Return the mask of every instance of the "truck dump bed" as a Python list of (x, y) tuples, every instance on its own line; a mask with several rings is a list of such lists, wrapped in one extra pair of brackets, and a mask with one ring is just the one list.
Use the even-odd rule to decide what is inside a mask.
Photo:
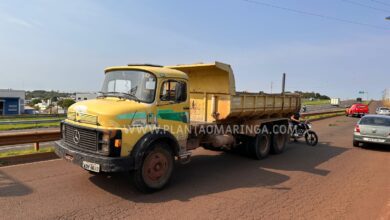
[(259, 93), (235, 92), (235, 81), (233, 72), (230, 65), (218, 62), (208, 64), (196, 64), (188, 65), (166, 66), (169, 68), (176, 69), (185, 72), (189, 78), (190, 102), (190, 119), (192, 124), (217, 123), (227, 123), (261, 119), (288, 117), (295, 112), (300, 110), (301, 101), (299, 95), (295, 94), (273, 94)]

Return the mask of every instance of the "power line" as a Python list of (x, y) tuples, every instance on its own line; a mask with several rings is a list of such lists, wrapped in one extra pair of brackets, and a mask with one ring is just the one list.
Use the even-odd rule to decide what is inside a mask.
[(309, 12), (296, 9), (289, 8), (272, 4), (264, 2), (252, 0), (241, 0), (248, 3), (256, 4), (268, 7), (282, 10), (296, 13), (314, 17), (319, 17), (324, 19), (336, 21), (344, 23), (354, 24), (355, 25), (366, 26), (372, 28), (378, 29), (385, 30), (389, 31), (390, 29), (375, 25), (373, 25), (356, 21), (344, 19), (326, 15)]
[(364, 4), (357, 2), (349, 0), (339, 0), (341, 1), (356, 5), (367, 8), (378, 11), (387, 12), (385, 13), (390, 13), (390, 10), (383, 9), (379, 8), (373, 7), (369, 5)]

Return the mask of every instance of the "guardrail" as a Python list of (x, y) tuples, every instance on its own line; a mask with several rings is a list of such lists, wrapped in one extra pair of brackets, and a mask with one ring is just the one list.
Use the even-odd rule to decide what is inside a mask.
[(39, 143), (42, 142), (47, 142), (59, 140), (61, 138), (61, 134), (59, 130), (53, 130), (49, 131), (43, 131), (27, 132), (5, 133), (0, 133), (0, 146), (12, 145), (19, 144), (23, 144), (34, 143), (35, 150), (38, 151), (39, 149)]
[(326, 111), (316, 112), (312, 112), (302, 113), (301, 115), (302, 117), (309, 116), (313, 116), (327, 114), (338, 113), (345, 112), (345, 109), (337, 109), (339, 110)]

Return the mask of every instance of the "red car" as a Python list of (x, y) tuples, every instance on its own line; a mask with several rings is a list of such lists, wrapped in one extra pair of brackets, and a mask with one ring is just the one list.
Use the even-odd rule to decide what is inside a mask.
[(346, 109), (346, 113), (345, 111), (346, 116), (357, 116), (361, 117), (369, 113), (369, 110), (368, 105), (359, 103), (357, 104), (353, 104), (351, 107), (347, 108)]

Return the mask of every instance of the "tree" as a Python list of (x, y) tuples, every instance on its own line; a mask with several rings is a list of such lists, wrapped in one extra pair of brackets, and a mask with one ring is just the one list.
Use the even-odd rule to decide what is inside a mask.
[(52, 103), (53, 102), (57, 102), (58, 101), (58, 97), (55, 96), (51, 98)]
[(72, 99), (63, 99), (59, 101), (58, 100), (58, 105), (62, 107), (64, 109), (68, 109), (69, 107), (75, 103), (76, 102)]
[(42, 102), (42, 100), (40, 99), (33, 99), (32, 101), (31, 99), (30, 106), (34, 107), (32, 106), (35, 106), (37, 104)]
[(302, 98), (307, 99), (313, 98), (314, 99), (325, 99), (329, 100), (330, 98), (329, 96), (323, 95), (319, 93), (313, 92), (309, 92), (295, 91), (295, 93), (301, 94)]

